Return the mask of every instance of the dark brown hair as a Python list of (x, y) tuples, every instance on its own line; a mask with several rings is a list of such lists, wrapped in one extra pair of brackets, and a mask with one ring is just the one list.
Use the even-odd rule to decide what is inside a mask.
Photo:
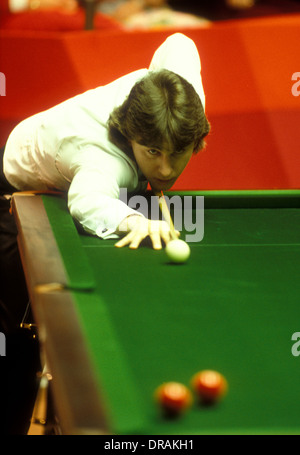
[(195, 153), (205, 147), (204, 137), (209, 133), (210, 129), (200, 98), (191, 84), (179, 75), (163, 68), (162, 70), (150, 72), (133, 86), (129, 95), (121, 106), (114, 109), (110, 116), (108, 123), (109, 137), (112, 142), (124, 151), (128, 153), (131, 147), (129, 141), (133, 140), (142, 145), (162, 150), (179, 151), (193, 143)]

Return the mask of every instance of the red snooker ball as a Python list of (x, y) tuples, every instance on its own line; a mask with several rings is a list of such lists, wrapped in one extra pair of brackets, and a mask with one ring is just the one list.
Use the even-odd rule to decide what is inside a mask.
[(168, 415), (177, 415), (182, 413), (189, 408), (192, 402), (192, 395), (189, 389), (184, 385), (180, 383), (176, 382), (167, 382), (159, 386), (155, 391), (155, 398), (158, 403), (164, 412)]
[(211, 404), (216, 402), (220, 400), (226, 393), (228, 389), (228, 385), (227, 381), (224, 376), (220, 373), (216, 371), (210, 370), (204, 370), (195, 374), (192, 379), (191, 382), (192, 387), (199, 399), (201, 403), (206, 404)]

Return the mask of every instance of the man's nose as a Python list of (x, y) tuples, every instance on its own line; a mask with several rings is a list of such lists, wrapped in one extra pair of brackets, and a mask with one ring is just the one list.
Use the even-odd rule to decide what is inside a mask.
[(158, 170), (159, 178), (166, 179), (167, 179), (171, 178), (173, 171), (172, 164), (171, 166), (170, 158), (167, 156), (161, 156), (159, 161), (159, 165)]

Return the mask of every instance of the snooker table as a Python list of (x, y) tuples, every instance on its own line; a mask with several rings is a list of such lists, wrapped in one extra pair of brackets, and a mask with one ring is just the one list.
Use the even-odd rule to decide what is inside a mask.
[[(53, 376), (52, 389), (55, 408), (64, 434), (158, 435), (235, 434), (300, 434), (300, 358), (293, 353), (293, 334), (300, 331), (300, 190), (273, 191), (219, 191), (177, 192), (180, 198), (204, 196), (204, 236), (200, 242), (190, 243), (191, 255), (185, 265), (170, 264), (164, 250), (154, 251), (146, 241), (138, 250), (114, 247), (116, 239), (103, 240), (85, 233), (74, 223), (68, 211), (65, 197), (59, 194), (40, 194), (14, 193), (11, 206), (18, 226), (18, 242), (34, 315), (42, 348)], [(202, 369), (215, 369), (225, 376), (229, 385), (228, 394), (220, 403), (207, 407), (194, 403), (190, 410), (176, 419), (168, 419), (162, 416), (153, 399), (154, 388), (166, 381), (178, 381), (188, 385), (193, 374)]]

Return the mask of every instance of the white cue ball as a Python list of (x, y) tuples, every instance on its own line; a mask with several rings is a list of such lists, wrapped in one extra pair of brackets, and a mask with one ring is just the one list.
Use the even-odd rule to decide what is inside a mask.
[(177, 263), (182, 263), (186, 261), (189, 257), (190, 255), (190, 248), (188, 244), (182, 240), (178, 239), (176, 239), (168, 242), (165, 249), (167, 255), (172, 262)]

